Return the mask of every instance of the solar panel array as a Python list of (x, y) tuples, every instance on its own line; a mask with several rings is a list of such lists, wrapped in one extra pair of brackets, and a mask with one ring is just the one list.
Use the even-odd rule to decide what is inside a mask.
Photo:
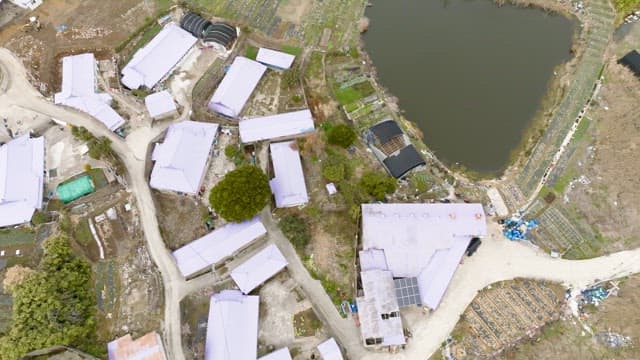
[(399, 307), (405, 307), (414, 305), (421, 306), (421, 300), (417, 280), (414, 276), (413, 278), (406, 278), (394, 279), (394, 281), (396, 292), (396, 296), (398, 301)]

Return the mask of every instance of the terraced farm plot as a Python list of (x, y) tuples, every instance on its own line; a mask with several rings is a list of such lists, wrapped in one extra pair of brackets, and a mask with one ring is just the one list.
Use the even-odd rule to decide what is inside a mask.
[(537, 281), (520, 279), (496, 284), (480, 293), (469, 306), (462, 316), (452, 335), (457, 341), (454, 346), (457, 354), (463, 353), (472, 358), (494, 356), (505, 349), (513, 346), (523, 339), (534, 336), (542, 326), (559, 318), (562, 300), (563, 288), (558, 285)]

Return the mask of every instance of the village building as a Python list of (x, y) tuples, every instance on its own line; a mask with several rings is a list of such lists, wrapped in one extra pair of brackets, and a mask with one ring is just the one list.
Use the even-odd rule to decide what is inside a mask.
[(96, 77), (97, 69), (96, 60), (93, 53), (85, 53), (77, 55), (67, 56), (62, 59), (62, 81), (61, 92), (54, 94), (54, 103), (71, 107), (86, 113), (97, 119), (106, 126), (109, 130), (114, 131), (121, 127), (125, 124), (125, 120), (111, 107), (112, 98), (109, 94), (96, 92), (97, 81)]
[(238, 56), (234, 60), (220, 83), (211, 98), (208, 105), (209, 109), (219, 114), (233, 119), (238, 118), (247, 101), (255, 89), (266, 70), (266, 66), (244, 57)]
[(107, 347), (109, 360), (167, 360), (162, 340), (159, 334), (155, 332), (151, 332), (135, 340), (128, 334), (122, 337), (108, 343)]
[(280, 114), (244, 119), (239, 122), (239, 127), (240, 139), (242, 143), (253, 143), (265, 140), (284, 140), (302, 136), (315, 130), (314, 122), (311, 110), (305, 109)]
[(145, 99), (145, 105), (150, 116), (154, 120), (158, 120), (174, 116), (178, 113), (176, 105), (174, 100), (170, 93), (166, 90), (165, 90), (148, 95)]
[(257, 61), (275, 70), (285, 70), (289, 69), (295, 60), (295, 56), (284, 52), (279, 51), (266, 48), (260, 48), (257, 54), (256, 61)]
[(218, 124), (189, 121), (183, 121), (171, 125), (168, 129), (163, 142), (156, 144), (152, 154), (153, 167), (150, 178), (150, 186), (155, 189), (193, 195), (199, 192), (202, 184), (214, 142), (217, 136), (219, 128)]
[(426, 165), (425, 161), (406, 135), (395, 121), (391, 120), (385, 120), (367, 129), (365, 133), (365, 138), (368, 145), (390, 175), (396, 178), (401, 178), (405, 176), (412, 170)]
[(44, 160), (45, 149), (43, 137), (32, 138), (27, 133), (0, 146), (0, 227), (16, 225), (30, 221), (35, 211), (41, 209), (43, 204)]
[(151, 89), (170, 73), (172, 69), (176, 66), (189, 51), (197, 41), (197, 39), (174, 23), (168, 23), (149, 43), (135, 53), (130, 61), (126, 64), (121, 73), (122, 75), (121, 81), (123, 85), (130, 89), (138, 89), (142, 87)]
[(318, 351), (322, 357), (323, 360), (344, 360), (342, 353), (337, 343), (334, 338), (330, 338), (317, 346)]
[(204, 360), (253, 360), (257, 359), (259, 305), (259, 297), (245, 295), (236, 290), (224, 290), (211, 296), (207, 326)]
[(293, 141), (289, 141), (270, 144), (270, 149), (274, 175), (274, 178), (270, 180), (269, 184), (275, 199), (276, 207), (280, 208), (300, 206), (306, 204), (309, 200), (299, 152), (297, 148), (297, 142)]
[(241, 223), (230, 223), (209, 233), (206, 235), (174, 251), (172, 254), (182, 275), (187, 278), (200, 273), (210, 268), (211, 266), (231, 257), (260, 237), (266, 234), (266, 229), (257, 217)]
[(267, 280), (275, 275), (287, 266), (288, 262), (275, 244), (271, 244), (231, 271), (230, 276), (244, 294), (248, 294)]

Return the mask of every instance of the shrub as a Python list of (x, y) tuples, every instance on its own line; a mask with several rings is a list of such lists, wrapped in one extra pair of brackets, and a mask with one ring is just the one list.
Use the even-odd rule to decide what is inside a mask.
[(299, 216), (295, 215), (288, 215), (283, 218), (279, 223), (280, 227), (284, 234), (295, 247), (299, 250), (303, 250), (309, 242), (311, 238), (308, 222), (303, 218)]
[(33, 225), (38, 225), (43, 224), (47, 222), (47, 215), (42, 211), (36, 211), (32, 217), (31, 221)]
[(376, 200), (380, 201), (385, 199), (386, 194), (392, 194), (396, 189), (396, 180), (390, 177), (385, 174), (378, 172), (371, 171), (364, 174), (361, 179), (359, 184), (369, 195), (373, 196)]
[(228, 173), (211, 191), (209, 199), (211, 205), (220, 216), (228, 221), (238, 222), (250, 219), (266, 206), (271, 193), (267, 176), (260, 169), (255, 166), (243, 166)]
[(347, 148), (353, 144), (356, 138), (356, 134), (353, 129), (345, 124), (338, 124), (328, 130), (328, 142), (331, 144), (340, 146), (344, 148)]
[(351, 173), (351, 169), (348, 162), (347, 158), (343, 154), (336, 152), (331, 151), (328, 156), (323, 162), (322, 167), (322, 173), (324, 177), (328, 180), (334, 182), (338, 182), (350, 178)]

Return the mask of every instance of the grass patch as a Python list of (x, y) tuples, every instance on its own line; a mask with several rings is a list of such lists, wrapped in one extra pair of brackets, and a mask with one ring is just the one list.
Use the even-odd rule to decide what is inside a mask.
[(553, 190), (557, 193), (562, 194), (565, 190), (571, 181), (575, 178), (575, 174), (574, 171), (568, 170), (563, 175), (557, 179), (553, 186)]
[(93, 237), (90, 230), (88, 219), (83, 219), (74, 229), (74, 239), (79, 243), (83, 245), (88, 245), (93, 241)]
[(339, 86), (335, 86), (334, 92), (336, 98), (341, 105), (345, 105), (353, 103), (374, 93), (375, 90), (368, 80), (346, 88), (340, 88)]
[(99, 310), (105, 312), (111, 312), (115, 309), (116, 295), (116, 283), (115, 279), (116, 273), (114, 269), (114, 263), (111, 261), (103, 261), (98, 263), (95, 274), (96, 278), (95, 284), (96, 296), (96, 303)]
[(613, 2), (616, 9), (619, 14), (620, 15), (624, 16), (630, 13), (635, 10), (640, 8), (640, 0), (614, 0)]
[(93, 168), (86, 172), (86, 176), (88, 174), (93, 182), (96, 191), (107, 186), (108, 182), (104, 173), (103, 169), (99, 168)]
[(249, 45), (245, 51), (244, 57), (254, 60), (256, 60), (258, 51), (259, 50), (257, 47)]
[(35, 232), (25, 228), (11, 228), (9, 229), (4, 229), (0, 230), (0, 245), (5, 246), (12, 246), (28, 244), (35, 244), (36, 236)]
[(572, 139), (573, 142), (577, 143), (582, 140), (584, 136), (589, 128), (591, 121), (585, 117), (585, 118), (582, 119), (575, 132)]
[(314, 312), (312, 308), (310, 308), (294, 315), (293, 320), (295, 335), (297, 337), (303, 337), (314, 336), (318, 330), (322, 328), (322, 322), (318, 318)]
[(302, 49), (299, 47), (294, 46), (290, 45), (283, 45), (281, 49), (283, 52), (296, 56), (298, 56), (302, 54)]

